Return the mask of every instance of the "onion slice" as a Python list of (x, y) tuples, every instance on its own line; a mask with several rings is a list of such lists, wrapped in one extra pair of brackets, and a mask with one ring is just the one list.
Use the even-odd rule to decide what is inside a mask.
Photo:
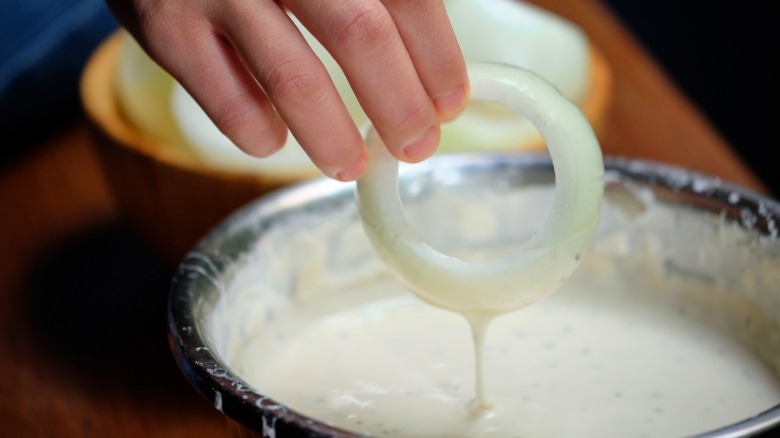
[(414, 293), (426, 302), (442, 308), (462, 313), (494, 315), (524, 307), (555, 291), (574, 271), (590, 245), (600, 218), (604, 171), (601, 150), (589, 123), (577, 107), (548, 82), (536, 74), (518, 67), (492, 63), (470, 63), (468, 67), (473, 99), (496, 102), (510, 108), (531, 121), (545, 141), (552, 159), (556, 178), (555, 192), (552, 207), (545, 222), (533, 237), (520, 248), (500, 258), (490, 260), (468, 261), (444, 254), (430, 246), (406, 220), (398, 190), (398, 164), (371, 128), (366, 135), (369, 150), (367, 171), (356, 187), (359, 212), (366, 232), (375, 249), (391, 271)]

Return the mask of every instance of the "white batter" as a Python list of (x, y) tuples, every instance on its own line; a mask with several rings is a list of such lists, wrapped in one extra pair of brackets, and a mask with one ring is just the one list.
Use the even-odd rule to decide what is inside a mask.
[[(416, 296), (439, 309), (455, 311), (469, 322), (475, 349), (475, 386), (478, 407), (485, 410), (492, 407), (484, 388), (483, 356), (482, 351), (487, 330), (496, 317), (532, 304), (557, 290), (575, 270), (591, 245), (600, 217), (604, 185), (604, 167), (600, 147), (591, 126), (579, 109), (549, 82), (531, 71), (497, 63), (468, 63), (472, 100), (503, 105), (529, 120), (539, 131), (546, 143), (555, 171), (555, 188), (549, 214), (539, 229), (521, 247), (501, 256), (477, 260), (442, 251), (434, 246), (409, 223), (399, 194), (397, 177), (399, 164), (375, 132), (369, 131), (365, 137), (368, 148), (366, 173), (356, 184), (357, 207), (367, 236), (389, 270)], [(457, 243), (458, 236), (449, 236)]]
[[(780, 384), (777, 377), (780, 331), (776, 320), (766, 317), (744, 299), (732, 296), (730, 287), (739, 288), (747, 297), (760, 296), (768, 280), (753, 278), (751, 272), (777, 272), (777, 260), (753, 260), (747, 247), (750, 238), (716, 222), (703, 227), (701, 219), (657, 209), (641, 192), (632, 197), (618, 192), (608, 204), (597, 245), (562, 289), (537, 304), (496, 319), (487, 334), (485, 353), (485, 390), (495, 407), (482, 411), (475, 406), (474, 354), (468, 326), (460, 316), (433, 308), (413, 297), (376, 261), (354, 216), (332, 218), (318, 214), (266, 236), (246, 268), (233, 279), (211, 322), (218, 351), (236, 374), (268, 396), (314, 418), (366, 435), (404, 437), (558, 437), (575, 436), (623, 437), (684, 436), (734, 423), (780, 403)], [(550, 191), (475, 196), (465, 203), (463, 189), (455, 188), (452, 194), (435, 194), (432, 210), (409, 208), (410, 216), (465, 230), (462, 239), (490, 240), (489, 234), (503, 235), (518, 223), (501, 221), (532, 205), (541, 211)], [(452, 229), (422, 230), (430, 237), (452, 235)], [(459, 219), (440, 222), (432, 212)], [(665, 238), (670, 228), (686, 237)], [(523, 225), (534, 231), (538, 226), (533, 219)], [(524, 241), (522, 230), (510, 240)], [(496, 212), (486, 223), (485, 211)], [(719, 245), (734, 249), (718, 252)]]
[[(490, 327), (485, 353), (485, 388), (495, 406), (488, 410), (475, 409), (473, 352), (468, 326), (461, 318), (419, 302), (399, 288), (397, 297), (349, 309), (320, 319), (302, 329), (302, 333), (283, 345), (259, 334), (231, 362), (237, 373), (263, 392), (305, 414), (348, 429), (383, 436), (411, 436), (424, 437), (533, 436), (537, 437), (586, 436), (681, 436), (704, 431), (749, 417), (780, 402), (780, 384), (772, 371), (741, 338), (742, 333), (708, 320), (695, 296), (657, 301), (657, 284), (633, 285), (604, 278), (587, 279), (579, 275), (576, 282), (538, 304), (496, 320)], [(399, 287), (389, 278), (370, 287)]]

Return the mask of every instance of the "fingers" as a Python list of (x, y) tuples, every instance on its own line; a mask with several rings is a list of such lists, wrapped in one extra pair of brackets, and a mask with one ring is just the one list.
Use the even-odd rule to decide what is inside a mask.
[(448, 121), (454, 119), (463, 111), (468, 102), (469, 96), (468, 78), (464, 60), (442, 1), (438, 0), (382, 0), (394, 20), (422, 83), (433, 102), (440, 121)]
[(286, 126), (257, 83), (222, 34), (198, 14), (194, 14), (185, 2), (162, 2), (155, 5), (154, 16), (166, 19), (149, 19), (143, 22), (144, 48), (169, 72), (182, 84), (210, 117), (217, 127), (239, 147), (248, 154), (261, 157), (270, 155), (284, 144), (287, 133)]
[(433, 153), (439, 141), (439, 122), (435, 108), (423, 84), (391, 14), (379, 0), (346, 0), (315, 2), (308, 0), (287, 0), (283, 2), (325, 46), (341, 66), (362, 106), (384, 143), (396, 158), (406, 161), (420, 161)]
[(340, 180), (353, 180), (361, 175), (365, 165), (365, 147), (362, 138), (331, 80), (328, 72), (285, 12), (273, 0), (256, 0), (248, 2), (222, 2), (216, 22), (224, 31), (293, 134), (315, 164), (327, 175)]
[(127, 12), (120, 1), (107, 0), (118, 5), (113, 8), (150, 54), (187, 89), (223, 133), (247, 153), (258, 156), (269, 155), (284, 144), (287, 126), (312, 160), (326, 175), (342, 180), (354, 180), (361, 176), (365, 168), (366, 148), (359, 132), (324, 67), (288, 15), (287, 8), (319, 39), (341, 66), (363, 108), (391, 153), (398, 159), (411, 162), (422, 161), (434, 152), (440, 138), (439, 123), (453, 118), (463, 110), (468, 100), (468, 82), (464, 62), (441, 0), (334, 0), (313, 2), (309, 0), (133, 0), (134, 10)]

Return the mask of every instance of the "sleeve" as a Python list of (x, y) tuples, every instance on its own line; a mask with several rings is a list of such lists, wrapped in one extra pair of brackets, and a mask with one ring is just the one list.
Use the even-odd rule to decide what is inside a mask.
[(38, 0), (10, 1), (2, 0), (0, 4), (0, 131), (7, 141), (0, 150), (0, 154), (5, 155), (3, 149), (23, 147), (23, 143), (45, 134), (81, 113), (78, 90), (80, 74), (88, 57), (101, 41), (117, 28), (117, 24), (103, 0)]

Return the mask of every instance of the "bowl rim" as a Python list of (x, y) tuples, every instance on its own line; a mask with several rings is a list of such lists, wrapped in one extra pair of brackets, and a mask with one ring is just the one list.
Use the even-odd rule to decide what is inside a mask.
[[(191, 288), (196, 278), (219, 274), (226, 266), (218, 266), (224, 255), (219, 252), (219, 242), (225, 233), (253, 222), (279, 207), (289, 208), (352, 189), (353, 183), (340, 183), (324, 177), (281, 188), (248, 204), (228, 217), (203, 238), (184, 259), (173, 276), (168, 301), (168, 335), (170, 347), (176, 362), (189, 383), (217, 409), (242, 426), (266, 436), (307, 436), (349, 438), (362, 436), (302, 415), (257, 391), (230, 370), (210, 349), (210, 345), (199, 330), (197, 316), (199, 303)], [(693, 199), (715, 201), (697, 204), (697, 208), (724, 212), (749, 228), (759, 225), (757, 230), (771, 239), (780, 238), (774, 222), (780, 215), (780, 202), (765, 195), (709, 175), (654, 161), (605, 155), (605, 185), (613, 184), (625, 179), (642, 183), (662, 195), (689, 196)], [(491, 166), (516, 166), (526, 170), (552, 170), (552, 162), (546, 153), (483, 153), (435, 156), (414, 167), (414, 173), (464, 168)], [(780, 403), (747, 419), (696, 435), (690, 438), (715, 438), (761, 436), (780, 431)], [(746, 209), (754, 213), (748, 225), (741, 214)], [(728, 212), (717, 207), (729, 206)], [(269, 435), (272, 430), (278, 435)]]

